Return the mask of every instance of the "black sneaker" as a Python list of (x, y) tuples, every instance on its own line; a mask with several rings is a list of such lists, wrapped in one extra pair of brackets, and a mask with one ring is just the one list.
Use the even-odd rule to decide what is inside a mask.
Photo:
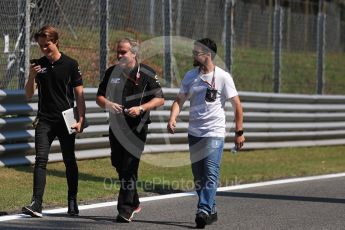
[(79, 213), (79, 211), (76, 197), (75, 196), (73, 197), (69, 197), (68, 200), (68, 211), (67, 213), (71, 216), (77, 216)]
[(203, 228), (206, 226), (204, 225), (209, 225), (218, 220), (217, 212), (214, 213), (209, 215), (204, 212), (201, 211), (196, 214), (196, 216), (195, 221), (197, 225), (196, 227), (199, 228)]
[(209, 218), (207, 220), (207, 224), (212, 224), (212, 223), (217, 221), (218, 219), (217, 212), (214, 213), (209, 215)]
[(121, 223), (128, 223), (132, 221), (127, 217), (124, 216), (126, 215), (122, 215), (118, 214), (116, 218), (116, 222)]
[(204, 212), (201, 211), (196, 214), (195, 222), (196, 224), (196, 228), (200, 228), (201, 229), (205, 228), (206, 223), (207, 224), (209, 217), (209, 215)]
[(117, 216), (116, 221), (122, 223), (127, 223), (131, 222), (135, 214), (140, 212), (141, 211), (141, 207), (139, 205), (130, 215), (126, 215), (120, 214)]
[(42, 213), (42, 202), (36, 201), (38, 200), (33, 200), (31, 204), (22, 208), (22, 213), (28, 215), (30, 215), (32, 217), (37, 217), (41, 218), (43, 216)]

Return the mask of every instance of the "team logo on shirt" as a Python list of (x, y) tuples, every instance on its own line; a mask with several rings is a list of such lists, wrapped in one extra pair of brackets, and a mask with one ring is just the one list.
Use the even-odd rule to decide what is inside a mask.
[(120, 83), (120, 78), (112, 78), (110, 82), (113, 84), (117, 84)]
[(38, 72), (41, 73), (46, 73), (47, 71), (47, 69), (48, 68), (45, 67), (41, 68), (42, 69)]
[(157, 84), (160, 85), (160, 83), (157, 75), (154, 76), (155, 79)]
[(79, 65), (78, 67), (78, 71), (79, 75), (82, 75)]

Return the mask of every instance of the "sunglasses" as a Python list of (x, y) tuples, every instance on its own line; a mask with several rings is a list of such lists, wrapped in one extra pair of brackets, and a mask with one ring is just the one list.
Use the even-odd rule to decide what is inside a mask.
[(192, 53), (193, 56), (198, 56), (206, 54), (206, 53), (201, 51), (201, 52), (193, 50)]

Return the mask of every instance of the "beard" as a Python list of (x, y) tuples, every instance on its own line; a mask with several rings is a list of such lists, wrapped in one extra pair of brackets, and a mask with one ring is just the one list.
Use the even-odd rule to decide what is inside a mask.
[(115, 66), (116, 65), (120, 68), (124, 70), (130, 71), (135, 65), (135, 63), (128, 58), (126, 57), (121, 57), (121, 58), (116, 61), (118, 62), (115, 62)]
[(193, 64), (194, 68), (195, 67), (201, 66), (201, 63), (198, 61), (194, 59)]
[(117, 60), (117, 65), (119, 65), (125, 67), (127, 65), (128, 61), (129, 60), (125, 57), (122, 57)]

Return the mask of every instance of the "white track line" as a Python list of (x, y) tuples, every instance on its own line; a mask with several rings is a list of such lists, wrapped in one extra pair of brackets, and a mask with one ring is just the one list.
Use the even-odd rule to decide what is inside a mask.
[[(334, 178), (345, 177), (345, 173), (338, 173), (336, 174), (332, 174), (316, 176), (305, 177), (297, 178), (285, 179), (254, 183), (249, 184), (237, 185), (225, 187), (221, 187), (216, 190), (219, 191), (227, 191), (258, 187), (274, 185), (292, 183), (310, 181), (314, 180), (327, 179)], [(140, 202), (156, 201), (157, 200), (176, 198), (196, 195), (196, 192), (184, 192), (182, 193), (176, 193), (172, 194), (147, 197), (140, 198)], [(99, 203), (87, 205), (83, 205), (79, 206), (79, 210), (83, 210), (113, 206), (117, 206), (117, 201), (109, 202)], [(0, 221), (6, 221), (19, 219), (24, 218), (31, 218), (26, 215), (22, 214), (16, 214), (14, 215), (0, 216)], [(44, 210), (42, 213), (45, 215), (61, 213), (66, 213), (68, 208), (59, 208), (57, 209)]]

